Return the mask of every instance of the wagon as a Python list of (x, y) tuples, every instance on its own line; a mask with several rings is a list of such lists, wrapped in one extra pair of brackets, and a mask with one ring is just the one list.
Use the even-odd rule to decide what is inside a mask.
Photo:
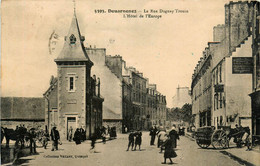
[(233, 129), (229, 126), (222, 126), (221, 129), (215, 129), (215, 127), (213, 126), (205, 126), (207, 127), (202, 127), (198, 128), (195, 134), (196, 143), (202, 148), (207, 148), (211, 145), (216, 149), (221, 149), (228, 148), (229, 146), (229, 142), (232, 137), (234, 138), (234, 142), (236, 143), (238, 147), (240, 147), (242, 142), (242, 139), (243, 135), (250, 129), (247, 127), (242, 127)]

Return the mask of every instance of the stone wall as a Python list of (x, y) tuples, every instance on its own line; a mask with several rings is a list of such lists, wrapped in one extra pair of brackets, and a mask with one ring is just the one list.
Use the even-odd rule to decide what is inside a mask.
[(1, 127), (5, 127), (15, 129), (17, 125), (18, 126), (23, 125), (27, 128), (29, 129), (32, 128), (36, 128), (40, 127), (41, 129), (45, 129), (45, 127), (44, 120), (40, 121), (25, 121), (9, 120), (7, 121), (1, 120)]

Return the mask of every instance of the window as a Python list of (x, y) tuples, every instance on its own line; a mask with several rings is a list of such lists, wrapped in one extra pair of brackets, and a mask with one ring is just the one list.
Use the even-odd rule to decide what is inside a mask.
[(75, 92), (76, 88), (75, 87), (75, 75), (71, 76), (71, 74), (68, 78), (68, 91), (71, 92)]
[(216, 84), (218, 84), (218, 68), (216, 68)]
[(70, 77), (70, 83), (69, 90), (72, 91), (74, 86), (74, 77)]
[(213, 83), (215, 86), (215, 72), (213, 72)]
[(219, 96), (217, 92), (214, 96), (214, 110), (218, 109), (218, 100)]
[(220, 93), (220, 97), (219, 101), (220, 105), (220, 108), (222, 108), (222, 93)]
[(222, 64), (220, 64), (219, 73), (219, 80), (221, 84), (222, 81)]
[(70, 37), (70, 44), (75, 44), (76, 40), (75, 36), (72, 34)]

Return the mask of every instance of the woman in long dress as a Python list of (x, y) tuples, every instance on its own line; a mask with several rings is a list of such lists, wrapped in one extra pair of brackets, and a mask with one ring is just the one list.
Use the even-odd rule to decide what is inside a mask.
[(172, 165), (173, 163), (171, 158), (175, 158), (177, 155), (175, 151), (174, 151), (172, 139), (167, 139), (164, 144), (165, 149), (164, 156), (164, 162), (161, 164), (166, 164), (166, 159), (168, 158), (170, 161)]

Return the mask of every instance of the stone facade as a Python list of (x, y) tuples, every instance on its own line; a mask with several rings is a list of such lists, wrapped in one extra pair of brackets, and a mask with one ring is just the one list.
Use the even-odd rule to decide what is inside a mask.
[(46, 112), (45, 116), (49, 131), (54, 126), (56, 126), (60, 132), (61, 139), (67, 139), (69, 128), (72, 127), (74, 132), (78, 128), (82, 128), (86, 130), (86, 134), (87, 138), (90, 138), (92, 134), (97, 130), (95, 129), (102, 127), (102, 103), (104, 100), (100, 95), (100, 78), (96, 79), (96, 76), (91, 77), (91, 68), (94, 63), (90, 60), (83, 44), (85, 37), (80, 34), (77, 18), (75, 12), (70, 27), (68, 34), (65, 38), (63, 49), (55, 61), (57, 65), (57, 78), (52, 77), (49, 89), (44, 94), (46, 101)]
[(203, 56), (202, 57), (198, 63), (194, 71), (192, 78), (191, 95), (192, 93), (192, 112), (195, 116), (195, 126), (197, 127), (206, 126), (210, 126), (211, 124), (211, 111), (212, 105), (211, 100), (212, 100), (211, 96), (212, 92), (212, 80), (211, 76), (212, 66), (212, 54), (215, 50), (216, 46), (219, 42), (209, 42), (208, 45), (203, 52)]
[[(205, 64), (204, 55), (199, 61), (197, 66), (195, 69), (192, 81), (192, 110), (195, 115), (195, 119), (196, 127), (207, 125), (222, 126), (229, 126), (233, 127), (237, 124), (251, 127), (251, 113), (250, 109), (251, 103), (250, 98), (248, 95), (252, 86), (251, 82), (252, 78), (250, 71), (242, 71), (240, 66), (244, 64), (246, 58), (250, 63), (250, 58), (252, 57), (252, 53), (251, 44), (252, 46), (251, 28), (253, 20), (252, 16), (253, 10), (253, 3), (249, 2), (240, 2), (231, 2), (225, 5), (225, 24), (221, 25), (215, 26), (213, 36), (215, 44), (210, 48), (209, 46), (209, 55), (211, 58), (209, 68), (203, 69), (203, 65)], [(206, 115), (202, 115), (205, 108), (208, 108)], [(206, 117), (205, 120), (201, 120), (199, 114)], [(200, 80), (202, 83), (197, 85), (196, 80)], [(199, 97), (203, 100), (200, 102), (196, 101)], [(237, 63), (240, 58), (242, 61)], [(203, 81), (204, 76), (207, 80)], [(196, 92), (199, 88), (200, 93)], [(200, 72), (205, 74), (201, 76)], [(205, 85), (208, 85), (205, 90)], [(234, 70), (240, 70), (237, 72)]]

